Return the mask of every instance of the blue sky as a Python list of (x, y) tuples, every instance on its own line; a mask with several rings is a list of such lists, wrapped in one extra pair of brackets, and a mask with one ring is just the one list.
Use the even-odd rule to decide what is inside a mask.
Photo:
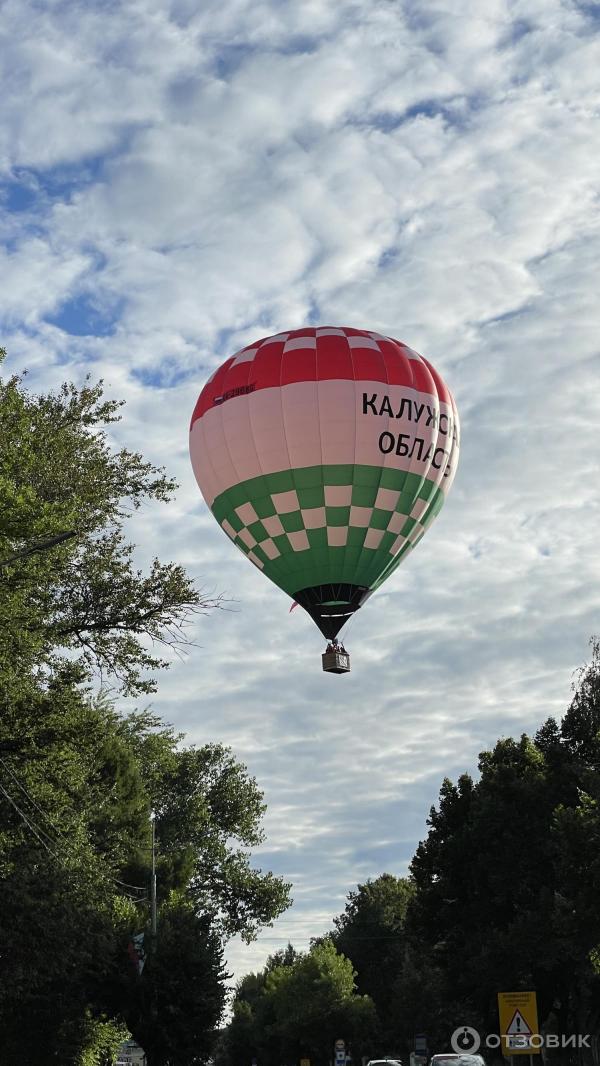
[[(597, 425), (600, 417), (597, 276), (600, 247), (597, 21), (592, 6), (549, 0), (491, 0), (445, 3), (251, 0), (61, 4), (6, 0), (0, 23), (0, 275), (0, 317), (9, 370), (29, 368), (28, 387), (43, 390), (91, 373), (127, 405), (114, 444), (135, 447), (176, 476), (181, 486), (171, 506), (146, 508), (129, 527), (141, 567), (155, 555), (183, 563), (203, 587), (234, 597), (235, 609), (199, 621), (195, 646), (161, 678), (153, 709), (197, 741), (229, 742), (265, 790), (267, 839), (258, 860), (293, 881), (294, 908), (253, 946), (231, 945), (230, 965), (238, 977), (289, 937), (299, 946), (326, 928), (356, 883), (385, 871), (404, 874), (442, 779), (476, 767), (478, 752), (501, 736), (531, 730), (567, 706), (573, 671), (586, 659), (588, 638), (599, 629), (600, 591)], [(205, 510), (186, 455), (188, 423), (198, 392), (216, 364), (256, 337), (317, 322), (368, 328), (399, 337), (438, 365), (455, 394), (464, 426), (461, 465), (447, 506), (418, 549), (353, 622), (348, 636), (354, 667), (349, 677), (329, 678), (320, 673), (321, 640), (315, 629), (235, 551)]]

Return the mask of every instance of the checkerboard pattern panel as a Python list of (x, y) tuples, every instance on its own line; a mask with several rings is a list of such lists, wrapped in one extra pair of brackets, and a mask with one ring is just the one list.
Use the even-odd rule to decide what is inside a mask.
[(384, 571), (386, 577), (418, 541), (443, 504), (443, 493), (433, 482), (407, 472), (365, 466), (337, 465), (288, 470), (251, 479), (224, 492), (213, 502), (213, 512), (226, 533), (257, 567), (291, 595), (303, 588), (332, 582), (345, 582), (375, 587)]

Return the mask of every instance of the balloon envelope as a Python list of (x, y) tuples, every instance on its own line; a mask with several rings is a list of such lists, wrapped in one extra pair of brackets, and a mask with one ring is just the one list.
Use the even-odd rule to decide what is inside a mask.
[(352, 615), (408, 555), (440, 511), (455, 474), (459, 448), (459, 419), (451, 392), (429, 362), (401, 342), (370, 331), (337, 327), (309, 327), (257, 340), (226, 360), (212, 375), (199, 396), (190, 424), (190, 452), (194, 472), (205, 500), (221, 527), (254, 565), (307, 610), (326, 638), (333, 638)]

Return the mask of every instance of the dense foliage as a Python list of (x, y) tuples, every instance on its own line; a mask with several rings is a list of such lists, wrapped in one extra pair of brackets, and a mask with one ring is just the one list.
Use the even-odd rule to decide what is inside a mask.
[(254, 1058), (262, 1066), (278, 1066), (282, 1063), (295, 1063), (306, 1057), (317, 1066), (327, 1066), (331, 1058), (334, 1041), (342, 1036), (350, 1042), (358, 1056), (367, 1051), (373, 1039), (376, 1024), (374, 1007), (371, 998), (356, 993), (355, 978), (352, 963), (337, 951), (331, 939), (327, 938), (313, 946), (308, 953), (298, 955), (292, 951), (271, 958), (262, 973), (244, 978), (237, 987), (232, 1018), (223, 1047), (223, 1058), (236, 1066), (244, 1066)]
[(406, 951), (405, 925), (408, 906), (414, 893), (412, 881), (384, 873), (375, 880), (359, 886), (356, 891), (350, 891), (344, 913), (334, 920), (335, 930), (333, 940), (338, 950), (350, 959), (356, 971), (357, 988), (362, 993), (370, 996), (375, 1005), (379, 1022), (378, 1039), (382, 1047), (393, 1048), (397, 1035), (393, 1022), (397, 1013), (396, 992), (393, 981), (389, 981), (389, 975), (398, 973), (402, 967)]
[(154, 467), (137, 453), (112, 447), (108, 434), (122, 404), (103, 399), (102, 386), (64, 384), (59, 392), (34, 396), (25, 391), (21, 377), (0, 380), (0, 565), (3, 574), (0, 592), (0, 664), (6, 681), (11, 672), (36, 665), (55, 666), (67, 652), (70, 661), (75, 654), (84, 667), (95, 667), (114, 684), (116, 678), (127, 693), (152, 691), (155, 685), (148, 672), (169, 665), (148, 651), (146, 637), (162, 646), (176, 644), (192, 614), (216, 604), (202, 596), (180, 566), (155, 561), (147, 575), (133, 567), (133, 546), (125, 541), (124, 524), (127, 515), (149, 500), (168, 502), (176, 486), (163, 470)]
[(438, 1041), (454, 1028), (457, 1019), (494, 1033), (497, 1028), (496, 993), (503, 989), (536, 988), (542, 1023), (553, 1011), (564, 1033), (597, 1033), (600, 1020), (600, 985), (594, 969), (595, 952), (600, 944), (600, 908), (597, 894), (599, 867), (595, 845), (599, 838), (600, 758), (600, 654), (594, 643), (592, 661), (579, 680), (573, 700), (560, 726), (550, 718), (533, 739), (523, 735), (520, 740), (504, 739), (480, 756), (480, 780), (475, 783), (466, 775), (455, 785), (444, 781), (438, 807), (431, 812), (429, 836), (417, 850), (411, 869), (416, 892), (408, 914), (407, 932), (412, 951), (419, 954), (412, 975), (412, 992)]
[[(0, 1053), (4, 1066), (108, 1066), (127, 1030), (145, 1046), (150, 1066), (193, 1066), (206, 1061), (225, 1000), (223, 945), (234, 932), (250, 939), (288, 905), (288, 885), (251, 866), (250, 850), (262, 840), (261, 822), (265, 807), (256, 783), (229, 750), (216, 743), (195, 749), (146, 710), (119, 716), (97, 680), (119, 685), (125, 693), (148, 692), (156, 685), (151, 673), (166, 667), (147, 647), (178, 642), (191, 615), (215, 605), (203, 598), (180, 567), (155, 560), (148, 575), (136, 570), (123, 528), (127, 513), (147, 500), (168, 501), (175, 486), (163, 473), (125, 449), (116, 450), (107, 436), (120, 405), (102, 399), (101, 387), (65, 385), (57, 395), (31, 396), (15, 376), (0, 383)], [(150, 810), (155, 811), (158, 887), (158, 937), (149, 939)], [(146, 963), (140, 975), (127, 953), (132, 935), (145, 933)]]

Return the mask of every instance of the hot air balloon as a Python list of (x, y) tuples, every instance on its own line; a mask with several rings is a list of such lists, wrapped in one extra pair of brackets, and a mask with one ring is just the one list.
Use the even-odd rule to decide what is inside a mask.
[(260, 339), (228, 358), (211, 376), (199, 395), (190, 424), (190, 452), (194, 473), (207, 505), (226, 534), (254, 565), (307, 611), (329, 643), (329, 667), (334, 672), (346, 672), (337, 638), (342, 627), (410, 553), (440, 511), (456, 472), (459, 449), (459, 420), (452, 394), (431, 364), (404, 343), (371, 331), (339, 327), (307, 327)]

